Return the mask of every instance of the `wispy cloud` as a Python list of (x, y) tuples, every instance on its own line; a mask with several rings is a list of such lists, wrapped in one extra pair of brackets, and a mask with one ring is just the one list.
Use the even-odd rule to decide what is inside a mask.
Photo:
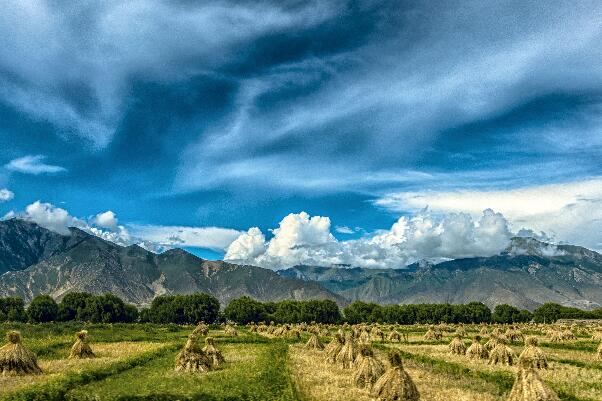
[(45, 163), (46, 156), (40, 155), (30, 155), (12, 160), (7, 164), (5, 166), (6, 169), (20, 173), (37, 175), (42, 174), (53, 174), (68, 171), (63, 167)]
[(0, 188), (0, 203), (3, 202), (7, 202), (13, 199), (14, 198), (14, 194), (13, 192), (6, 188)]

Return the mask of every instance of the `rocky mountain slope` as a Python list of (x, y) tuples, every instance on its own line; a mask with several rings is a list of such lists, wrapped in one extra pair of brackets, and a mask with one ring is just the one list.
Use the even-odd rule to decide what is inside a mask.
[(0, 222), (0, 296), (19, 296), (28, 301), (38, 294), (47, 293), (58, 300), (71, 291), (85, 291), (97, 294), (111, 292), (136, 305), (147, 305), (156, 295), (205, 292), (215, 295), (223, 305), (233, 298), (245, 295), (264, 301), (291, 299), (332, 299), (341, 305), (356, 299), (384, 304), (391, 303), (426, 303), (439, 302), (462, 303), (479, 300), (492, 307), (501, 302), (532, 310), (546, 301), (589, 309), (602, 306), (602, 255), (578, 246), (546, 244), (531, 238), (514, 238), (508, 248), (498, 256), (458, 259), (435, 264), (424, 262), (397, 269), (373, 269), (307, 266), (298, 266), (276, 272), (258, 267), (203, 260), (181, 249), (175, 249), (157, 255), (138, 246), (122, 247), (72, 227), (70, 235), (61, 235), (42, 228), (33, 223), (12, 219)]
[(140, 305), (148, 304), (155, 296), (165, 294), (184, 294), (202, 291), (215, 295), (224, 306), (231, 299), (244, 295), (265, 301), (273, 301), (287, 299), (332, 299), (341, 304), (345, 302), (343, 298), (325, 289), (317, 283), (282, 277), (273, 271), (252, 266), (243, 266), (204, 260), (178, 248), (158, 255), (135, 245), (123, 247), (104, 240), (75, 228), (71, 228), (71, 235), (63, 236), (49, 231), (34, 224), (13, 219), (0, 222), (0, 255), (5, 273), (0, 276), (0, 296), (19, 296), (28, 301), (38, 294), (49, 294), (58, 300), (70, 291), (84, 291), (97, 294), (110, 292), (133, 304)]
[(602, 255), (582, 247), (566, 245), (550, 245), (531, 238), (514, 238), (506, 251), (492, 257), (458, 259), (436, 264), (423, 263), (411, 265), (404, 269), (378, 270), (355, 268), (346, 269), (309, 266), (298, 266), (278, 272), (284, 277), (291, 277), (318, 282), (328, 289), (346, 298), (381, 303), (425, 303), (438, 302), (461, 303), (480, 301), (492, 307), (503, 302), (531, 310), (546, 302), (555, 302), (565, 305), (589, 309), (602, 306)]

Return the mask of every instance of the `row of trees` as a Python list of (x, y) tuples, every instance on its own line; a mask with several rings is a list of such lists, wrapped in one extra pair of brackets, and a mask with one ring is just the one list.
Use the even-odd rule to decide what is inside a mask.
[(98, 323), (129, 322), (134, 322), (138, 320), (138, 311), (136, 307), (125, 303), (118, 297), (112, 294), (94, 295), (87, 293), (74, 292), (66, 295), (61, 302), (57, 304), (54, 299), (47, 295), (36, 296), (26, 309), (22, 299), (14, 297), (0, 298), (0, 321), (32, 322), (39, 323), (57, 321), (70, 321), (74, 320)]
[(441, 323), (518, 323), (534, 321), (540, 323), (552, 323), (560, 319), (602, 319), (602, 308), (586, 311), (550, 303), (543, 304), (532, 313), (506, 304), (497, 305), (492, 312), (484, 303), (474, 302), (466, 304), (428, 304), (382, 305), (357, 301), (340, 310), (336, 303), (330, 300), (261, 302), (245, 296), (232, 300), (221, 313), (220, 304), (216, 297), (201, 293), (188, 295), (161, 296), (154, 299), (149, 308), (139, 311), (135, 306), (124, 303), (119, 297), (111, 294), (97, 295), (77, 292), (67, 294), (58, 305), (49, 295), (41, 295), (34, 298), (27, 308), (21, 298), (0, 298), (0, 322), (9, 321), (23, 322), (84, 321), (96, 323), (137, 322), (195, 324), (200, 321), (211, 323), (228, 320), (242, 324), (273, 321), (277, 323), (293, 323), (306, 322), (333, 323), (348, 322), (352, 324), (361, 323), (432, 324)]
[(337, 323), (343, 320), (339, 307), (334, 301), (328, 300), (292, 301), (291, 300), (276, 302), (260, 302), (248, 297), (244, 296), (230, 302), (224, 310), (224, 317), (237, 323), (246, 324), (252, 322), (263, 322), (273, 321), (277, 323), (295, 323), (306, 322), (329, 323)]

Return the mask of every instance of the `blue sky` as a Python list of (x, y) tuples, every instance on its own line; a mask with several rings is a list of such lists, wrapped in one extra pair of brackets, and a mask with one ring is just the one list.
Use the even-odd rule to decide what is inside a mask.
[[(375, 237), (391, 232), (402, 217), (412, 224), (393, 240), (405, 243), (420, 230), (416, 222), (428, 220), (437, 237), (460, 212), (471, 217), (470, 242), (485, 241), (474, 232), (486, 208), (502, 215), (512, 236), (524, 227), (557, 242), (571, 242), (602, 250), (602, 5), (598, 1), (558, 2), (552, 7), (536, 1), (464, 2), (334, 1), (325, 2), (271, 1), (206, 2), (141, 0), (134, 2), (85, 2), (41, 1), (3, 2), (0, 18), (0, 177), (0, 215), (28, 217), (55, 229), (71, 223), (124, 242), (143, 242), (157, 250), (180, 245), (207, 257), (223, 257), (233, 239), (256, 239), (258, 247), (230, 257), (273, 267), (299, 262), (327, 263), (339, 261), (377, 266), (394, 266), (422, 257), (453, 257), (492, 252), (503, 245), (461, 250), (444, 246), (440, 252), (409, 251), (392, 259), (382, 243), (374, 250)], [(291, 212), (297, 227), (283, 243), (284, 249), (311, 248), (316, 252), (291, 255), (271, 240)], [(99, 225), (97, 214), (111, 210), (114, 219)], [(328, 217), (328, 227), (311, 220), (312, 216)], [(354, 252), (352, 260), (340, 257), (341, 252)], [(256, 226), (264, 238), (247, 233)]]

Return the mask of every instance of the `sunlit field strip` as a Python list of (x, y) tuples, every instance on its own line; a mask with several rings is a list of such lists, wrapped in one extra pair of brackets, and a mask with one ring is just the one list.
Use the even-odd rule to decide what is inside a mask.
[(297, 399), (286, 369), (287, 343), (276, 341), (272, 343), (245, 343), (239, 342), (218, 344), (226, 359), (225, 365), (220, 369), (207, 373), (182, 373), (174, 371), (174, 362), (177, 351), (168, 353), (144, 365), (111, 376), (99, 381), (74, 389), (67, 394), (69, 400), (119, 400), (135, 394), (137, 400), (151, 399), (180, 400), (194, 399), (211, 401), (220, 399), (263, 400), (274, 400), (285, 401)]
[(177, 350), (182, 345), (172, 343), (168, 344), (148, 343), (138, 342), (134, 343), (122, 343), (108, 344), (96, 347), (99, 357), (93, 360), (85, 361), (55, 360), (41, 361), (40, 365), (46, 372), (41, 375), (31, 375), (19, 377), (6, 377), (8, 392), (1, 396), (0, 400), (28, 400), (32, 399), (55, 400), (63, 400), (70, 389), (79, 386), (98, 380), (102, 380), (109, 376), (148, 362), (168, 352)]
[[(549, 369), (539, 371), (542, 378), (552, 386), (563, 400), (602, 400), (602, 387), (598, 384), (602, 379), (602, 371), (577, 367), (551, 361)], [(446, 346), (395, 346), (411, 356), (419, 361), (420, 357), (431, 359), (436, 363), (447, 364), (466, 369), (467, 373), (488, 376), (492, 382), (497, 382), (502, 388), (510, 388), (517, 368), (508, 366), (496, 365), (488, 365), (486, 361), (474, 361), (462, 356), (450, 354)]]
[[(289, 351), (289, 357), (292, 375), (301, 395), (309, 401), (344, 401), (348, 400), (371, 401), (369, 390), (357, 388), (352, 381), (353, 369), (343, 369), (340, 365), (327, 363), (324, 359), (323, 352), (304, 349), (303, 345), (292, 345)], [(411, 375), (421, 394), (421, 401), (442, 401), (447, 400), (470, 401), (501, 401), (505, 399), (499, 394), (496, 386), (481, 380), (469, 378), (460, 378), (454, 375), (437, 373), (431, 369), (427, 369), (411, 361), (406, 361), (405, 366), (406, 371)], [(384, 359), (384, 355), (380, 353), (379, 358)]]

